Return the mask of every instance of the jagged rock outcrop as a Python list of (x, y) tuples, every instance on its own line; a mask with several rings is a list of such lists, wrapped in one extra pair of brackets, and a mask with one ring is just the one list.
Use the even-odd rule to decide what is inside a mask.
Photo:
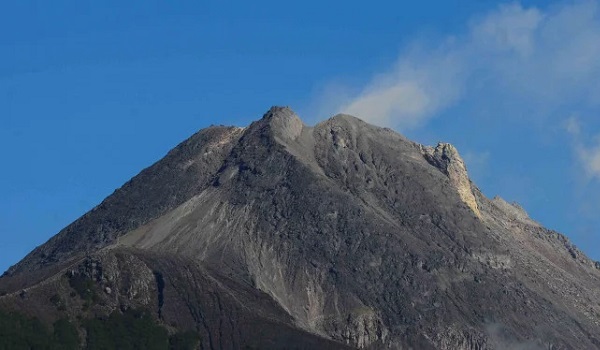
[[(563, 236), (531, 220), (523, 209), (498, 198), (489, 201), (469, 179), (464, 163), (455, 147), (442, 143), (433, 148), (417, 144), (388, 129), (375, 127), (349, 115), (337, 115), (314, 126), (306, 126), (290, 108), (275, 107), (247, 128), (213, 127), (200, 131), (111, 195), (104, 202), (30, 254), (0, 279), (0, 289), (9, 294), (0, 298), (0, 307), (20, 310), (52, 321), (65, 313), (71, 317), (135, 307), (150, 308), (158, 321), (175, 329), (197, 328), (203, 336), (203, 348), (239, 348), (245, 345), (282, 349), (297, 343), (299, 348), (434, 349), (499, 349), (524, 345), (556, 349), (590, 349), (600, 347), (600, 269)], [(70, 298), (72, 279), (94, 282), (90, 288), (97, 292), (96, 303), (84, 311), (82, 298)], [(47, 296), (56, 294), (64, 301), (60, 310), (47, 302)]]
[(455, 187), (464, 203), (468, 205), (479, 218), (481, 215), (477, 202), (471, 188), (471, 183), (467, 173), (466, 167), (463, 160), (454, 146), (447, 143), (439, 143), (435, 148), (429, 147), (423, 147), (424, 153), (431, 164), (437, 167), (447, 175)]

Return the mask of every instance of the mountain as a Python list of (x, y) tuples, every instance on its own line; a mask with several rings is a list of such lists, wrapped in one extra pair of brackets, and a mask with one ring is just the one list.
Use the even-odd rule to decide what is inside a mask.
[(36, 318), (50, 329), (63, 319), (75, 328), (82, 345), (93, 349), (98, 327), (106, 333), (132, 310), (143, 314), (133, 320), (149, 319), (169, 337), (172, 348), (177, 335), (194, 333), (198, 338), (192, 347), (207, 349), (268, 348), (331, 349), (359, 348), (378, 349), (600, 349), (600, 264), (589, 259), (562, 235), (542, 227), (521, 208), (498, 197), (488, 200), (470, 180), (463, 161), (453, 145), (441, 143), (434, 148), (417, 144), (386, 128), (375, 127), (349, 115), (337, 115), (310, 128), (289, 108), (273, 107), (259, 120), (245, 128), (213, 126), (196, 133), (106, 198), (103, 202), (28, 255), (0, 278), (0, 311), (28, 319)]

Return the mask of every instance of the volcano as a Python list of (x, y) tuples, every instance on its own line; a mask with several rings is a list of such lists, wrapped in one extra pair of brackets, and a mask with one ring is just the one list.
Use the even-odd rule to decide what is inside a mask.
[(288, 107), (273, 107), (259, 120), (244, 128), (215, 126), (201, 130), (107, 197), (104, 201), (29, 254), (0, 278), (0, 310), (13, 319), (34, 320), (51, 333), (61, 319), (77, 332), (77, 347), (93, 348), (99, 340), (96, 324), (107, 324), (136, 310), (137, 320), (146, 320), (172, 338), (165, 346), (178, 347), (174, 334), (196, 334), (188, 348), (211, 349), (478, 349), (600, 349), (600, 263), (591, 260), (561, 234), (545, 228), (529, 217), (523, 208), (498, 197), (488, 200), (469, 178), (466, 167), (455, 146), (443, 142), (434, 147), (420, 145), (387, 128), (379, 128), (348, 115), (339, 114), (312, 127), (307, 125)]

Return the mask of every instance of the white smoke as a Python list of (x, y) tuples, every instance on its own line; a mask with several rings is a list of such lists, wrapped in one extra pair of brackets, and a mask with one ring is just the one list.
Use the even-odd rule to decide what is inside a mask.
[[(449, 36), (440, 42), (432, 44), (416, 43), (401, 53), (394, 66), (375, 76), (356, 94), (337, 99), (336, 111), (351, 114), (373, 123), (403, 129), (421, 125), (455, 104), (467, 101), (472, 104), (480, 96), (485, 95), (487, 100), (501, 100), (520, 105), (524, 109), (549, 111), (555, 108), (575, 103), (590, 106), (600, 106), (600, 17), (598, 0), (589, 0), (554, 7), (544, 10), (533, 7), (525, 7), (518, 3), (500, 6), (488, 14), (473, 18), (467, 26), (467, 32), (461, 35)], [(591, 156), (592, 162), (597, 162), (595, 156)]]

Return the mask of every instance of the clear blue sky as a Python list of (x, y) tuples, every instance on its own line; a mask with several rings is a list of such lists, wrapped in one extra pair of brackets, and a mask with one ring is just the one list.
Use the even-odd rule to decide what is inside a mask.
[(319, 1), (286, 2), (276, 1), (101, 1), (4, 1), (0, 6), (0, 153), (3, 164), (0, 173), (0, 272), (84, 213), (192, 133), (211, 124), (246, 125), (273, 105), (290, 105), (310, 124), (344, 109), (376, 124), (391, 126), (420, 143), (453, 142), (465, 158), (473, 179), (488, 196), (497, 195), (522, 204), (536, 221), (566, 234), (591, 257), (600, 260), (600, 220), (596, 212), (600, 201), (600, 79), (599, 18), (597, 1), (563, 2), (531, 1), (501, 5), (496, 1), (413, 1), (409, 2)]

